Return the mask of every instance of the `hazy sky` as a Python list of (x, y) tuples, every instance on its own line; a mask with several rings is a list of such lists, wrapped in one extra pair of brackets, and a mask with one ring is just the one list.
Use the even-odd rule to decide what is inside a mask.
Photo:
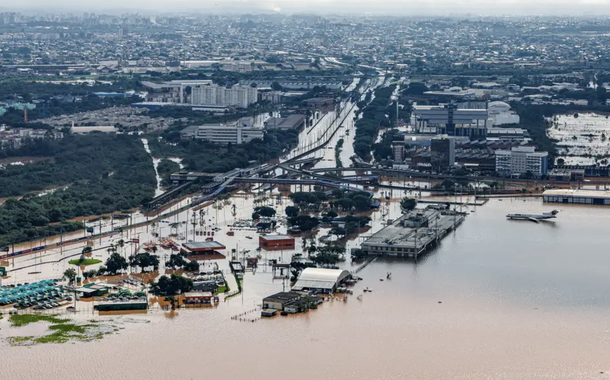
[(79, 11), (148, 11), (152, 12), (165, 11), (176, 13), (195, 11), (221, 13), (271, 12), (276, 11), (284, 13), (348, 14), (427, 15), (470, 14), (477, 15), (590, 15), (610, 14), (610, 0), (435, 0), (126, 0), (19, 0), (4, 4), (0, 3), (0, 10), (25, 9), (57, 12), (70, 10)]

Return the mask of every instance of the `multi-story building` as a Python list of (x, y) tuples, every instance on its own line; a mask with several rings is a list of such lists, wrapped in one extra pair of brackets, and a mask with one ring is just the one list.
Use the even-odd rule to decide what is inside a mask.
[(431, 106), (427, 105), (416, 105), (415, 103), (411, 117), (411, 124), (415, 129), (417, 133), (444, 134), (451, 136), (485, 136), (487, 128), (491, 126), (487, 109), (470, 109), (460, 108), (455, 104), (435, 105)]
[(546, 175), (548, 172), (548, 152), (536, 152), (535, 147), (527, 146), (512, 147), (511, 150), (498, 150), (495, 152), (496, 156), (496, 171), (501, 174), (506, 175), (517, 176), (524, 175), (528, 173), (535, 177), (540, 177)]
[(227, 88), (213, 84), (202, 84), (191, 87), (191, 96), (190, 103), (198, 105), (234, 106), (241, 108), (246, 108), (258, 101), (258, 91), (256, 87), (246, 86), (234, 86), (230, 88)]
[(405, 145), (404, 141), (393, 141), (392, 144), (393, 157), (394, 161), (400, 163), (400, 162), (404, 162), (405, 158)]
[(211, 124), (203, 125), (198, 127), (194, 137), (200, 139), (221, 144), (241, 144), (246, 143), (254, 139), (262, 139), (264, 136), (264, 129), (244, 124), (237, 122), (238, 123), (226, 124)]
[(430, 162), (433, 170), (437, 172), (445, 172), (455, 165), (455, 140), (448, 136), (440, 136), (431, 140), (430, 157)]

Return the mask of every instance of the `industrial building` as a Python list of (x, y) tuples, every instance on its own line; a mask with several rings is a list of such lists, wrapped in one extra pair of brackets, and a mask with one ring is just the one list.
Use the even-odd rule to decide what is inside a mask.
[(278, 311), (285, 312), (282, 314), (294, 314), (307, 311), (313, 308), (315, 308), (324, 301), (319, 297), (310, 295), (310, 294), (299, 292), (291, 291), (289, 292), (281, 292), (264, 298), (263, 300), (261, 316), (274, 316)]
[(259, 238), (259, 248), (266, 250), (290, 250), (295, 249), (295, 240), (293, 237), (286, 235), (260, 235)]
[(264, 298), (262, 308), (264, 309), (283, 310), (284, 306), (301, 298), (303, 294), (295, 292), (281, 292)]
[(492, 127), (487, 109), (472, 109), (458, 108), (458, 104), (431, 105), (420, 105), (414, 104), (411, 119), (411, 125), (415, 128), (416, 133), (445, 134), (451, 136), (486, 136), (487, 127)]
[(94, 310), (101, 312), (126, 311), (133, 311), (137, 310), (141, 311), (146, 312), (148, 308), (148, 301), (128, 301), (126, 302), (105, 302), (99, 303), (94, 305)]
[(543, 202), (552, 203), (574, 204), (595, 205), (610, 205), (610, 191), (605, 190), (603, 191), (598, 190), (562, 189), (553, 189), (544, 191), (543, 196)]
[(494, 126), (504, 125), (519, 124), (520, 120), (519, 116), (516, 112), (512, 111), (510, 105), (504, 102), (498, 101), (490, 102), (487, 107), (489, 116), (491, 120), (491, 124)]
[(272, 118), (265, 122), (265, 128), (269, 130), (277, 129), (284, 130), (299, 129), (304, 126), (305, 122), (305, 116), (298, 114), (293, 114), (284, 118), (280, 117), (276, 117)]
[(529, 146), (520, 146), (511, 148), (511, 150), (496, 150), (496, 170), (500, 175), (514, 176), (518, 176), (530, 173), (535, 177), (540, 177), (548, 174), (548, 152), (536, 152), (535, 147)]
[(342, 282), (351, 278), (351, 274), (346, 270), (318, 268), (306, 268), (301, 273), (296, 283), (292, 288), (293, 291), (305, 291), (318, 294), (332, 294)]

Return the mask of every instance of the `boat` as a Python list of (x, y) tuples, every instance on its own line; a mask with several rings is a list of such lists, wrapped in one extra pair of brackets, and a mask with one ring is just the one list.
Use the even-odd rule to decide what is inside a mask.
[(234, 231), (228, 231), (226, 234), (229, 236), (234, 236), (235, 232), (234, 234)]
[(363, 292), (372, 292), (372, 289), (371, 289), (367, 287), (363, 289)]

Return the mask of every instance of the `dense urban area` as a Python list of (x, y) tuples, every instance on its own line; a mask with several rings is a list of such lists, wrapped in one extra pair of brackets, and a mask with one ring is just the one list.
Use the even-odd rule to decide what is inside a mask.
[[(121, 330), (112, 319), (74, 325), (65, 315), (166, 312), (205, 307), (219, 310), (242, 297), (241, 305), (225, 312), (232, 322), (250, 322), (302, 313), (333, 303), (362, 302), (375, 287), (391, 284), (394, 261), (375, 267), (389, 256), (419, 265), (449, 242), (443, 238), (468, 227), (476, 207), (489, 203), (509, 212), (507, 218), (539, 223), (558, 218), (552, 204), (610, 205), (610, 131), (608, 93), (610, 82), (610, 18), (604, 17), (400, 17), (287, 15), (280, 13), (242, 15), (50, 14), (39, 15), (0, 12), (0, 276), (0, 319), (0, 331), (47, 322), (52, 334), (0, 334), (12, 346), (97, 340)], [(513, 213), (516, 206), (530, 210), (545, 206), (545, 213)]]

